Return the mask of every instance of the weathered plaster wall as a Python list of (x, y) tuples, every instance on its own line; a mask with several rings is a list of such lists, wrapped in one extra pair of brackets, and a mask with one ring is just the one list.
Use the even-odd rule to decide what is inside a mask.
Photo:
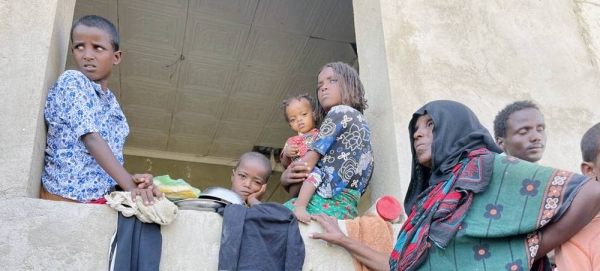
[(586, 44), (594, 65), (600, 73), (600, 0), (574, 0), (575, 4), (574, 11), (578, 16), (581, 29), (582, 35)]
[(62, 71), (65, 63), (71, 23), (75, 0), (59, 0), (37, 1), (33, 4), (29, 1), (0, 0), (0, 61), (0, 107), (2, 111), (0, 115), (0, 191), (0, 197), (11, 197), (22, 196), (37, 197), (39, 190), (45, 143), (45, 130), (43, 112), (47, 90)]
[[(578, 145), (582, 134), (600, 118), (599, 70), (594, 66), (589, 43), (583, 37), (599, 35), (595, 32), (591, 33), (580, 26), (575, 2), (569, 0), (541, 1), (463, 1), (459, 0), (407, 1), (383, 0), (374, 1), (354, 0), (356, 34), (361, 76), (366, 88), (368, 98), (373, 101), (385, 100), (376, 110), (367, 111), (367, 116), (377, 131), (373, 138), (383, 140), (375, 143), (375, 151), (387, 151), (386, 148), (396, 148), (397, 155), (379, 157), (375, 179), (382, 180), (382, 186), (377, 191), (393, 191), (399, 186), (404, 196), (410, 177), (410, 151), (408, 141), (407, 125), (413, 112), (428, 101), (440, 99), (452, 99), (466, 104), (477, 113), (482, 123), (492, 131), (492, 122), (497, 112), (507, 104), (516, 100), (531, 99), (539, 103), (546, 117), (548, 140), (546, 154), (540, 163), (579, 172), (580, 155)], [(584, 9), (587, 14), (597, 14), (598, 6), (589, 5)], [(392, 169), (378, 171), (383, 167), (393, 167), (396, 162), (399, 166), (399, 179)], [(596, 28), (598, 17), (588, 16), (591, 25)], [(393, 124), (393, 133), (380, 127)]]
[[(116, 226), (116, 211), (107, 206), (78, 204), (26, 198), (1, 199), (0, 219), (0, 266), (5, 270), (106, 270), (108, 266), (108, 250), (111, 238)], [(160, 270), (164, 271), (175, 270), (180, 271), (191, 270), (217, 270), (221, 233), (222, 219), (217, 213), (183, 210), (171, 225), (163, 226), (161, 231), (163, 243)], [(308, 226), (300, 225), (300, 231), (304, 238), (306, 253), (305, 262), (303, 270), (353, 270), (351, 256), (343, 249), (325, 242), (306, 238), (308, 233), (322, 231), (318, 223), (312, 223)], [(345, 230), (345, 224), (340, 220), (341, 227)]]

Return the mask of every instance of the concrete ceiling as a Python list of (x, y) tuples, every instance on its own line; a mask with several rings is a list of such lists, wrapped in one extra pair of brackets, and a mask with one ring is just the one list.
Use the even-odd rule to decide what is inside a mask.
[[(316, 86), (316, 73), (325, 63), (333, 61), (353, 62), (357, 58), (351, 44), (355, 42), (352, 6), (351, 0), (169, 0), (77, 0), (74, 19), (86, 14), (96, 14), (107, 18), (117, 25), (120, 32), (123, 61), (113, 72), (109, 86), (118, 98), (132, 130), (125, 146), (129, 154), (142, 151), (166, 154), (235, 159), (256, 145), (281, 148), (288, 137), (293, 134), (283, 117), (280, 107), (282, 100), (297, 93), (313, 93)], [(73, 61), (69, 58), (66, 68), (74, 68)]]

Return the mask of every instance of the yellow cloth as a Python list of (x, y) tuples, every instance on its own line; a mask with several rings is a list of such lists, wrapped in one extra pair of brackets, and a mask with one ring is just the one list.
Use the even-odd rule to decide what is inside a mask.
[[(378, 216), (372, 215), (368, 215), (366, 216), (358, 217), (353, 220), (345, 220), (348, 236), (353, 239), (358, 241), (379, 252), (385, 253), (387, 256), (391, 253), (394, 243), (393, 232), (391, 223), (384, 220)], [(354, 258), (353, 259), (355, 270), (360, 271), (366, 271), (371, 270)]]
[(168, 225), (177, 217), (178, 211), (178, 207), (171, 201), (165, 198), (158, 200), (155, 198), (153, 205), (144, 206), (142, 196), (137, 196), (134, 204), (130, 192), (116, 191), (104, 196), (108, 205), (123, 214), (124, 216), (129, 217), (135, 214), (142, 222), (149, 223), (154, 223), (162, 225)]

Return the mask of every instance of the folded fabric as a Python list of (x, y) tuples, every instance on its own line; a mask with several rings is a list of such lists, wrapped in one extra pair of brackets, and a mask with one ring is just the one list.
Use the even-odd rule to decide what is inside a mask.
[(182, 179), (178, 179), (174, 180), (168, 175), (163, 175), (154, 177), (153, 182), (165, 196), (169, 199), (173, 201), (184, 199), (193, 198), (198, 198), (201, 192), (200, 190), (192, 186)]
[[(385, 253), (387, 256), (391, 253), (394, 243), (393, 232), (391, 223), (384, 220), (380, 217), (375, 215), (368, 215), (366, 216), (358, 217), (353, 220), (345, 220), (348, 236), (353, 239), (358, 241), (379, 252)], [(353, 260), (356, 271), (367, 271), (371, 269), (361, 264), (355, 257)]]
[(178, 207), (172, 202), (166, 199), (160, 200), (155, 199), (153, 205), (144, 205), (141, 196), (137, 196), (135, 202), (132, 200), (130, 192), (120, 191), (116, 191), (104, 196), (108, 205), (121, 213), (126, 217), (137, 216), (140, 221), (147, 223), (154, 223), (162, 225), (168, 225), (177, 217), (178, 211)]
[(154, 223), (143, 223), (135, 216), (125, 217), (122, 212), (118, 212), (117, 228), (111, 240), (111, 244), (109, 250), (109, 271), (158, 271), (160, 266), (161, 253), (162, 249), (162, 241), (161, 226)]
[(271, 270), (302, 271), (305, 255), (305, 246), (299, 231), (297, 219), (291, 211), (282, 205), (274, 202), (268, 202), (247, 208), (238, 204), (229, 204), (218, 212), (223, 216), (223, 221), (219, 254), (218, 270), (236, 271), (241, 270)]

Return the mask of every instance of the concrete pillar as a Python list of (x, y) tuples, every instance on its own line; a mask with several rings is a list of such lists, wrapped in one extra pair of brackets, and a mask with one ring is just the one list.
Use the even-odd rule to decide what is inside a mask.
[(43, 110), (48, 88), (54, 83), (64, 68), (69, 41), (69, 32), (76, 0), (44, 0), (26, 1), (0, 0), (0, 61), (0, 132), (0, 198), (26, 197), (37, 197), (39, 193), (40, 179), (43, 163), (46, 130), (44, 125)]
[[(413, 112), (428, 101), (442, 99), (456, 100), (467, 105), (477, 113), (482, 123), (493, 133), (493, 118), (505, 105), (516, 100), (529, 99), (538, 103), (546, 117), (548, 138), (547, 151), (540, 163), (578, 172), (580, 160), (579, 141), (584, 132), (600, 119), (600, 104), (599, 74), (589, 40), (595, 39), (589, 27), (582, 27), (579, 15), (574, 8), (575, 3), (570, 0), (543, 2), (531, 0), (490, 1), (436, 0), (430, 1), (408, 0), (353, 0), (360, 73), (371, 106), (366, 115), (371, 126), (376, 161), (372, 200), (384, 194), (391, 194), (403, 199), (410, 179), (411, 168), (409, 138), (407, 126)], [(599, 11), (590, 6), (583, 10), (589, 14)]]

